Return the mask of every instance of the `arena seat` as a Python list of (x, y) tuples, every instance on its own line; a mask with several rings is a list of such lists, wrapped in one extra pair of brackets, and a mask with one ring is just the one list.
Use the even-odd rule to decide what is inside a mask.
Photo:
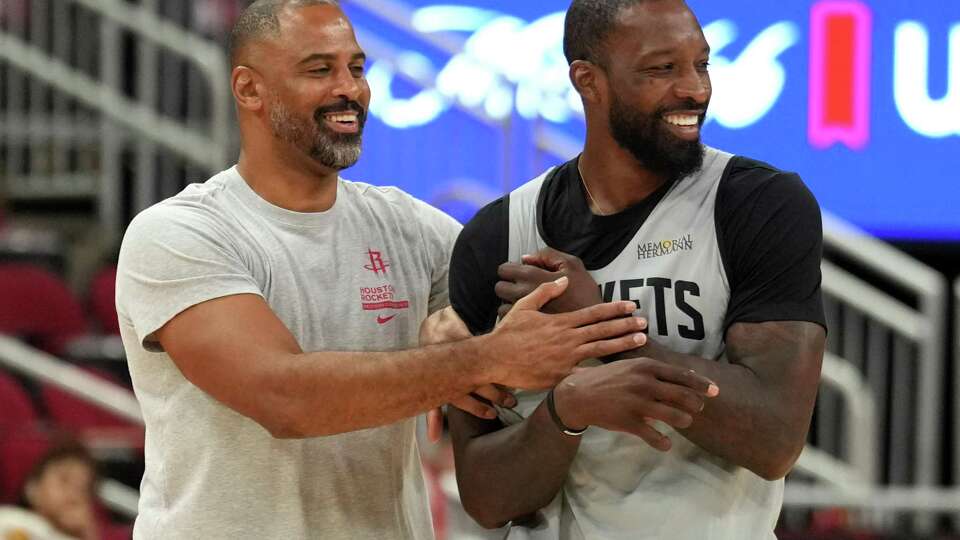
[(33, 467), (50, 447), (51, 443), (48, 435), (42, 431), (35, 429), (25, 429), (10, 433), (0, 439), (0, 504), (7, 504), (16, 503), (21, 488)]
[(91, 281), (88, 293), (88, 304), (94, 320), (99, 327), (99, 331), (105, 334), (119, 335), (119, 325), (115, 303), (115, 289), (117, 269), (114, 264), (99, 270)]
[[(88, 402), (58, 387), (45, 383), (40, 389), (40, 397), (50, 421), (59, 429), (67, 432), (79, 438), (92, 447), (134, 450), (138, 452), (142, 451), (144, 442), (144, 428), (104, 409)], [(109, 373), (98, 369), (82, 368), (86, 371), (120, 387), (116, 377)]]
[(30, 264), (14, 263), (0, 264), (0, 332), (23, 338), (45, 351), (57, 355), (62, 353), (66, 344), (72, 339), (86, 333), (87, 326), (81, 305), (71, 290), (58, 276), (47, 270)]
[(5, 434), (31, 426), (37, 422), (38, 416), (30, 396), (21, 384), (13, 377), (0, 371), (0, 438), (4, 438)]
[[(112, 441), (117, 445), (128, 448), (142, 449), (143, 445), (144, 431), (142, 426), (136, 425), (100, 407), (89, 403), (58, 387), (48, 384), (41, 385), (40, 395), (42, 402), (51, 421), (61, 429), (71, 433), (92, 444), (98, 445), (95, 440)], [(102, 370), (85, 368), (84, 370), (104, 380), (120, 386), (115, 376)]]

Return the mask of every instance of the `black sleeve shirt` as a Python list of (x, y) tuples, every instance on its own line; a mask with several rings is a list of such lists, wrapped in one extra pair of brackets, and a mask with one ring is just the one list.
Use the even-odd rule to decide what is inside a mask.
[[(796, 174), (783, 172), (766, 164), (743, 157), (733, 157), (720, 179), (715, 208), (715, 221), (719, 249), (731, 290), (724, 323), (725, 328), (736, 322), (756, 322), (790, 320), (807, 321), (825, 326), (820, 288), (820, 264), (822, 249), (822, 227), (819, 207), (814, 197)], [(553, 248), (578, 256), (589, 270), (603, 268), (628, 246), (651, 212), (670, 189), (671, 184), (665, 185), (636, 205), (612, 216), (598, 216), (589, 211), (574, 159), (553, 170), (545, 181), (538, 202), (538, 226), (541, 237)], [(509, 194), (483, 207), (464, 228), (455, 244), (450, 269), (450, 303), (475, 335), (493, 330), (500, 302), (494, 291), (498, 266), (507, 261), (508, 243)]]

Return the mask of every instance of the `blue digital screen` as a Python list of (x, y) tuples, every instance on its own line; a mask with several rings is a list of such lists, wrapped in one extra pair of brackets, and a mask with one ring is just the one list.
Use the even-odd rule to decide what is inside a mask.
[[(960, 240), (960, 181), (955, 171), (960, 155), (960, 2), (950, 0), (886, 1), (830, 0), (777, 2), (689, 0), (712, 47), (711, 70), (714, 94), (702, 139), (711, 146), (766, 161), (781, 168), (798, 172), (816, 195), (822, 208), (878, 236), (900, 240)], [(455, 2), (352, 0), (343, 3), (369, 56), (368, 75), (373, 95), (362, 160), (344, 176), (377, 184), (396, 185), (465, 221), (484, 203), (540, 174), (545, 168), (575, 156), (581, 147), (584, 131), (582, 107), (567, 78), (567, 67), (561, 48), (565, 0), (528, 2), (481, 0)]]

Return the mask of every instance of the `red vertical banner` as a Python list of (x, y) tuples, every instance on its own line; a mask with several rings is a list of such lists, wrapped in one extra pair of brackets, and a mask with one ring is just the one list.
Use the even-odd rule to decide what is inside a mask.
[(811, 8), (810, 83), (808, 134), (811, 144), (821, 149), (840, 142), (853, 149), (863, 149), (869, 140), (872, 13), (869, 7), (859, 0), (821, 0)]

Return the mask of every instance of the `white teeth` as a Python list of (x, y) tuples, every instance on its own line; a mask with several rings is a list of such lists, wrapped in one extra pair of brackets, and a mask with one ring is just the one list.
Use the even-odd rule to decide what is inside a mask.
[(353, 122), (357, 119), (357, 115), (355, 114), (337, 114), (327, 115), (328, 119), (334, 122)]
[(697, 125), (699, 120), (698, 116), (694, 115), (668, 115), (664, 117), (667, 122), (674, 125), (687, 127), (688, 126), (693, 126)]

